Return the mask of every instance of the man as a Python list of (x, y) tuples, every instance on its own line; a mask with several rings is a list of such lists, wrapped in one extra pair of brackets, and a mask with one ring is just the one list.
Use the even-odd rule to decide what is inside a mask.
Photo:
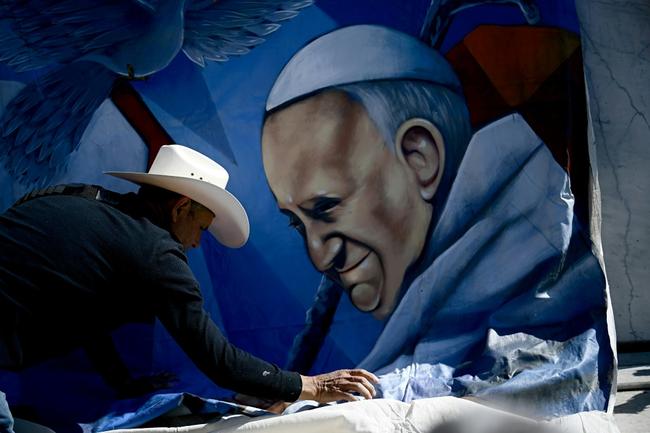
[(385, 328), (361, 366), (379, 374), (382, 396), (404, 400), (445, 395), (474, 396), (546, 417), (608, 408), (614, 364), (607, 318), (607, 299), (604, 276), (573, 213), (573, 200), (566, 175), (545, 146), (519, 115), (512, 115), (488, 125), (472, 137), (467, 112), (459, 82), (450, 66), (438, 53), (412, 37), (387, 28), (364, 25), (335, 30), (307, 44), (286, 64), (269, 94), (262, 136), (263, 163), (269, 184), (280, 208), (303, 236), (312, 264), (333, 283), (320, 285), (318, 297), (326, 300), (328, 288), (340, 285), (359, 309), (386, 321)]
[(68, 188), (55, 188), (27, 196), (0, 217), (0, 368), (17, 370), (91, 342), (127, 322), (157, 317), (198, 367), (218, 385), (246, 394), (276, 400), (314, 399), (318, 401), (355, 400), (353, 393), (372, 398), (374, 376), (362, 370), (350, 370), (310, 377), (282, 370), (229, 344), (203, 308), (199, 287), (188, 265), (184, 250), (198, 246), (203, 232), (207, 230), (226, 246), (239, 247), (246, 242), (249, 232), (247, 215), (238, 200), (225, 189), (229, 174), (220, 165), (199, 153), (181, 145), (162, 146), (148, 173), (108, 173), (143, 185), (138, 194), (118, 195), (102, 189), (84, 186), (71, 193)]

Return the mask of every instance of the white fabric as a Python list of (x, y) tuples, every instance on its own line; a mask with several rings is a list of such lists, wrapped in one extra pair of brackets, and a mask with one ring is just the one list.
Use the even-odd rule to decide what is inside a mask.
[(248, 432), (283, 433), (438, 433), (505, 433), (510, 431), (534, 433), (620, 433), (613, 420), (612, 416), (604, 412), (585, 412), (555, 419), (549, 422), (537, 422), (484, 406), (469, 400), (452, 397), (439, 397), (404, 403), (396, 400), (380, 399), (333, 405), (287, 415), (277, 416), (272, 415), (256, 418), (240, 415), (228, 417), (214, 423), (182, 427), (113, 430), (112, 433), (222, 433)]

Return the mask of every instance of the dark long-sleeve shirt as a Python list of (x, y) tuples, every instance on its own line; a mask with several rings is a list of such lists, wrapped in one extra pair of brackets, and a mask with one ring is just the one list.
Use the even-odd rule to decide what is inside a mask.
[(103, 202), (77, 196), (53, 195), (33, 199), (12, 208), (0, 217), (0, 368), (18, 369), (84, 344), (96, 336), (109, 332), (122, 324), (157, 317), (192, 360), (212, 380), (219, 385), (242, 393), (288, 401), (297, 400), (301, 390), (300, 374), (285, 371), (231, 345), (206, 313), (198, 284), (192, 273), (181, 245), (164, 229), (154, 224), (146, 217), (127, 213)]

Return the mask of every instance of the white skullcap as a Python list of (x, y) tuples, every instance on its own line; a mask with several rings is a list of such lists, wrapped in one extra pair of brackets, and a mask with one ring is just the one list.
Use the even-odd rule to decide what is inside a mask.
[(373, 25), (356, 25), (335, 30), (317, 38), (297, 52), (285, 66), (276, 80), (267, 99), (266, 110), (270, 111), (291, 101), (330, 87), (373, 80), (404, 79), (422, 80), (444, 86), (456, 92), (461, 93), (460, 83), (451, 67), (441, 54), (414, 37), (389, 28)]

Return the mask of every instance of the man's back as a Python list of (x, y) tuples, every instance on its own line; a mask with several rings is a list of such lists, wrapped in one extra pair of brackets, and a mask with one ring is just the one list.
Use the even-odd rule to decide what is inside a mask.
[(1, 337), (7, 341), (0, 348), (0, 366), (14, 368), (51, 356), (82, 343), (98, 332), (105, 332), (127, 321), (153, 317), (153, 303), (150, 298), (151, 280), (149, 273), (161, 247), (180, 250), (180, 246), (163, 230), (143, 218), (134, 218), (101, 201), (68, 195), (53, 195), (33, 199), (12, 208), (0, 217), (0, 304), (3, 328), (14, 333)]

